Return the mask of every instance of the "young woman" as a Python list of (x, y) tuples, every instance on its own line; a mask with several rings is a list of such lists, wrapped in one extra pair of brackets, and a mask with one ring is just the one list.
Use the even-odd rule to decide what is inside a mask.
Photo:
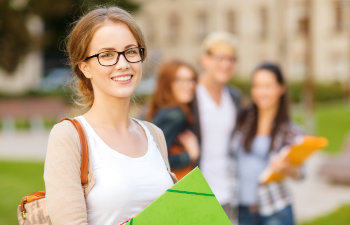
[(259, 177), (269, 163), (276, 171), (286, 174), (288, 176), (296, 178), (300, 176), (300, 169), (292, 166), (286, 161), (282, 160), (277, 154), (281, 149), (293, 143), (301, 133), (291, 121), (289, 117), (286, 86), (282, 73), (278, 66), (270, 63), (264, 63), (257, 67), (253, 75), (252, 80), (251, 94), (253, 103), (251, 107), (243, 111), (240, 117), (237, 129), (233, 137), (233, 149), (237, 171), (238, 203), (238, 219), (240, 225), (267, 225), (271, 224), (282, 225), (290, 225), (294, 224), (293, 214), (291, 204), (291, 197), (285, 185), (285, 181), (279, 182), (273, 182), (264, 186), (259, 184)]
[(80, 147), (78, 135), (74, 127), (68, 122), (62, 122), (54, 126), (49, 137), (44, 176), (47, 194), (47, 208), (53, 225), (82, 224), (96, 225), (119, 224), (136, 215), (174, 184), (170, 173), (149, 128), (158, 129), (153, 125), (128, 117), (129, 107), (131, 97), (142, 76), (142, 63), (146, 56), (147, 51), (142, 33), (131, 16), (125, 10), (115, 7), (97, 9), (89, 12), (76, 23), (68, 38), (67, 48), (71, 64), (77, 83), (77, 90), (80, 94), (80, 102), (89, 108), (87, 112), (77, 118), (83, 126), (88, 139), (89, 153), (89, 172), (88, 183), (86, 187), (81, 187), (80, 174)]
[(147, 118), (163, 130), (166, 140), (169, 153), (169, 160), (172, 171), (176, 174), (177, 178), (180, 179), (193, 169), (193, 165), (197, 161), (199, 154), (199, 145), (196, 137), (189, 128), (193, 120), (193, 117), (190, 105), (194, 97), (197, 79), (197, 73), (191, 66), (181, 61), (173, 60), (163, 64), (160, 69), (157, 86), (150, 104), (150, 109)]

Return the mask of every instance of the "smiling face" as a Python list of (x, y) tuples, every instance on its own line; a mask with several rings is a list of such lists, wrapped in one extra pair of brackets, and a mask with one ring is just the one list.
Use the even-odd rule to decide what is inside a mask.
[[(142, 76), (142, 62), (132, 63), (128, 62), (123, 55), (120, 55), (117, 64), (110, 66), (101, 66), (96, 56), (79, 64), (80, 70), (84, 73), (85, 77), (91, 80), (95, 100), (101, 97), (104, 98), (108, 97), (119, 98), (127, 98), (129, 99), (136, 88)], [(138, 47), (137, 41), (126, 24), (123, 23), (107, 22), (98, 29), (93, 36), (88, 48), (88, 57), (106, 51), (116, 51), (121, 52), (131, 48)]]
[(236, 59), (235, 53), (230, 49), (220, 48), (216, 48), (218, 49), (212, 49), (210, 53), (207, 53), (202, 56), (201, 62), (206, 74), (208, 74), (214, 82), (221, 84), (225, 84), (228, 83), (231, 78), (232, 78), (235, 71)]
[(285, 89), (284, 85), (279, 84), (277, 80), (275, 75), (270, 71), (266, 70), (257, 70), (253, 76), (252, 83), (251, 93), (253, 101), (257, 106), (258, 110), (266, 110), (278, 107), (280, 102), (281, 96), (285, 93)]
[(174, 81), (172, 81), (171, 88), (176, 101), (182, 104), (186, 104), (192, 101), (194, 96), (196, 83), (195, 78), (196, 76), (193, 71), (189, 68), (185, 66), (180, 66), (176, 72)]

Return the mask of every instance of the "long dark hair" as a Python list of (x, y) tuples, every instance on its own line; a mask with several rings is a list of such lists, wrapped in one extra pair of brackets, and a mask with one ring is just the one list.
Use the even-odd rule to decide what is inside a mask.
[[(257, 133), (258, 119), (258, 109), (255, 103), (253, 101), (251, 106), (241, 112), (238, 122), (238, 130), (242, 131), (243, 137), (243, 146), (246, 152), (251, 152), (252, 143)], [(279, 105), (277, 113), (273, 121), (270, 137), (271, 138), (270, 151), (274, 150), (274, 141), (277, 134), (280, 128), (284, 125), (290, 123), (289, 111), (289, 107), (287, 93), (287, 88), (281, 96), (279, 101)], [(266, 70), (271, 72), (275, 77), (278, 84), (286, 87), (286, 83), (283, 75), (281, 70), (278, 65), (271, 63), (262, 63), (253, 71), (253, 77), (259, 70)]]

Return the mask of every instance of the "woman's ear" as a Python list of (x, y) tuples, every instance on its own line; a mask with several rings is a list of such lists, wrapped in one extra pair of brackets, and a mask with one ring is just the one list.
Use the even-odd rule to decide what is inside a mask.
[(80, 62), (78, 65), (79, 68), (86, 78), (91, 79), (92, 77), (90, 71), (89, 65), (85, 62)]
[(281, 85), (280, 88), (281, 95), (285, 94), (286, 92), (286, 86), (285, 85)]

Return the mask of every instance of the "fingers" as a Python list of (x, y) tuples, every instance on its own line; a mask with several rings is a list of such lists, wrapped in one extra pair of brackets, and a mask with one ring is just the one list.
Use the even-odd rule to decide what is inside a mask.
[(190, 156), (191, 160), (194, 161), (198, 159), (199, 155), (199, 146), (197, 138), (191, 131), (186, 130), (178, 136), (178, 139)]
[(271, 158), (271, 165), (274, 171), (278, 172), (279, 173), (283, 173), (285, 174), (288, 169), (290, 165), (290, 163), (288, 161), (281, 157), (277, 155)]
[(183, 132), (178, 136), (178, 137), (180, 141), (180, 142), (192, 139), (193, 140), (198, 138), (194, 135), (194, 133), (188, 130), (187, 130)]
[(287, 175), (287, 176), (296, 177), (299, 173), (299, 167), (291, 164), (285, 157), (277, 156), (278, 155), (271, 157), (270, 165), (275, 172), (280, 173)]
[(185, 131), (180, 134), (180, 136), (187, 137), (197, 137), (193, 134), (194, 133), (188, 130)]

